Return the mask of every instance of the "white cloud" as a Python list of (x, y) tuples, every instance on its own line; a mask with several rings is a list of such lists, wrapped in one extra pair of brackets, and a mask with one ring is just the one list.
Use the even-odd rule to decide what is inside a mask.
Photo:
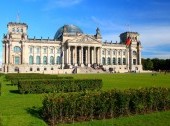
[(152, 47), (160, 45), (170, 44), (170, 34), (169, 36), (170, 30), (170, 26), (141, 26), (139, 27), (138, 28), (137, 26), (136, 31), (138, 31), (141, 36), (141, 41), (144, 46), (148, 47)]

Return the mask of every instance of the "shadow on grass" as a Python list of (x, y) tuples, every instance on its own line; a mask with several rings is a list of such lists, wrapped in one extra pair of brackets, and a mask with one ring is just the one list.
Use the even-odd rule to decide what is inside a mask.
[(20, 94), (19, 91), (20, 90), (9, 90), (10, 93), (19, 94)]
[(41, 115), (42, 115), (41, 108), (42, 107), (38, 107), (32, 106), (34, 107), (28, 108), (26, 109), (27, 113), (28, 113), (33, 116), (40, 119), (43, 119)]
[(5, 85), (10, 86), (18, 86), (18, 84), (8, 84), (8, 83)]

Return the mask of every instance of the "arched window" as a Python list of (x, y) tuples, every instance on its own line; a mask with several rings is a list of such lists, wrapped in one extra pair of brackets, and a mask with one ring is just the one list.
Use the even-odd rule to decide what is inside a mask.
[(37, 54), (41, 53), (40, 52), (40, 48), (38, 46), (37, 48)]
[(136, 56), (137, 54), (137, 52), (135, 51), (133, 51), (133, 55)]
[(108, 55), (110, 55), (110, 50), (108, 50)]
[(40, 56), (36, 56), (36, 64), (40, 64)]
[(102, 64), (105, 65), (106, 64), (105, 59), (106, 58), (102, 57)]
[(50, 64), (54, 64), (54, 57), (52, 55), (50, 58)]
[(126, 65), (126, 58), (123, 58), (123, 65)]
[(15, 64), (18, 64), (16, 65), (20, 64), (20, 57), (19, 56), (15, 56)]
[(118, 65), (121, 65), (121, 58), (118, 58)]
[(43, 59), (43, 64), (47, 65), (47, 56), (44, 56)]
[(15, 46), (14, 48), (14, 52), (20, 52), (21, 50), (21, 48), (19, 46)]
[(33, 64), (33, 56), (29, 56), (29, 64)]
[(56, 64), (61, 64), (61, 60), (60, 56), (57, 56), (56, 60)]
[(113, 51), (113, 55), (116, 55), (116, 51), (114, 49)]
[(113, 65), (116, 65), (116, 58), (114, 56), (112, 63), (113, 61)]
[(57, 54), (60, 54), (61, 52), (61, 50), (58, 46), (57, 50)]
[(111, 60), (109, 56), (107, 59), (107, 64), (110, 65), (111, 65)]
[(30, 53), (33, 53), (33, 47), (30, 47), (29, 50)]
[(50, 48), (50, 53), (53, 54), (54, 52), (53, 51), (55, 50), (51, 49)]
[(12, 28), (12, 31), (15, 32), (15, 28)]

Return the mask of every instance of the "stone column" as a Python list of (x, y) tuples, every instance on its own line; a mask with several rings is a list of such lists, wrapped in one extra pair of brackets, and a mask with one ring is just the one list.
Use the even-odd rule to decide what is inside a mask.
[(8, 49), (8, 64), (12, 63), (11, 62), (11, 46), (12, 46), (9, 42)]
[(90, 47), (88, 45), (88, 54), (87, 52), (88, 58), (88, 67), (90, 67)]
[(121, 50), (121, 65), (123, 65), (123, 50)]
[(3, 50), (2, 54), (3, 58), (2, 60), (2, 64), (5, 64), (5, 46), (3, 42)]
[(96, 63), (96, 47), (94, 47), (94, 55), (93, 53), (94, 57), (94, 63)]
[(85, 60), (86, 58), (85, 63), (87, 66), (88, 62), (88, 49), (86, 47), (85, 52)]
[(139, 48), (139, 58), (138, 56), (139, 64), (137, 65), (141, 65), (141, 50)]
[[(35, 47), (33, 45), (32, 49), (33, 47), (33, 64), (36, 64), (36, 58), (35, 54), (36, 50), (35, 52)], [(47, 58), (48, 60), (48, 57)]]
[(69, 66), (71, 62), (70, 61), (70, 46), (68, 46), (68, 50), (67, 57), (68, 57), (67, 62)]
[(127, 70), (129, 67), (129, 50), (127, 48), (126, 53), (126, 60)]
[(118, 50), (116, 50), (116, 65), (118, 65)]
[(110, 49), (110, 60), (112, 66), (113, 64), (113, 51), (114, 50)]
[(102, 60), (101, 62), (102, 56), (101, 58), (102, 54), (101, 55), (102, 51), (101, 46), (99, 49), (99, 65), (102, 64)]
[(74, 57), (74, 65), (77, 66), (77, 46), (75, 46)]
[(85, 47), (81, 46), (81, 67), (85, 66), (84, 65), (83, 58), (83, 52), (84, 48)]
[(6, 43), (6, 64), (8, 64), (8, 54), (9, 50), (8, 49), (8, 43)]
[(91, 53), (91, 64), (95, 63), (94, 62), (94, 50), (92, 48)]
[(105, 49), (105, 65), (109, 64), (107, 62), (107, 49)]

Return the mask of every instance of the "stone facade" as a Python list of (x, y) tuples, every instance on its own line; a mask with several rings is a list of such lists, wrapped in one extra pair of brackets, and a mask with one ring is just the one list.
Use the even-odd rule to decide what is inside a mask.
[[(95, 65), (95, 69), (100, 69), (108, 71), (111, 67), (113, 70), (113, 72), (124, 72), (133, 71), (138, 72), (142, 71), (141, 58), (141, 44), (139, 40), (139, 34), (136, 32), (127, 32), (120, 34), (120, 43), (102, 42), (102, 37), (99, 28), (96, 29), (96, 34), (92, 35), (84, 34), (81, 29), (74, 25), (65, 25), (58, 30), (55, 35), (53, 39), (43, 39), (29, 38), (27, 33), (28, 25), (24, 23), (20, 23), (10, 22), (7, 26), (8, 30), (7, 34), (4, 34), (3, 41), (3, 56), (2, 71), (5, 73), (45, 73), (56, 74), (71, 73), (75, 71), (80, 71), (77, 73), (83, 73), (82, 70), (76, 70), (79, 69), (86, 69), (86, 73), (89, 73), (89, 70), (96, 72), (90, 68)], [(125, 44), (128, 37), (131, 39), (131, 44), (128, 46)]]

